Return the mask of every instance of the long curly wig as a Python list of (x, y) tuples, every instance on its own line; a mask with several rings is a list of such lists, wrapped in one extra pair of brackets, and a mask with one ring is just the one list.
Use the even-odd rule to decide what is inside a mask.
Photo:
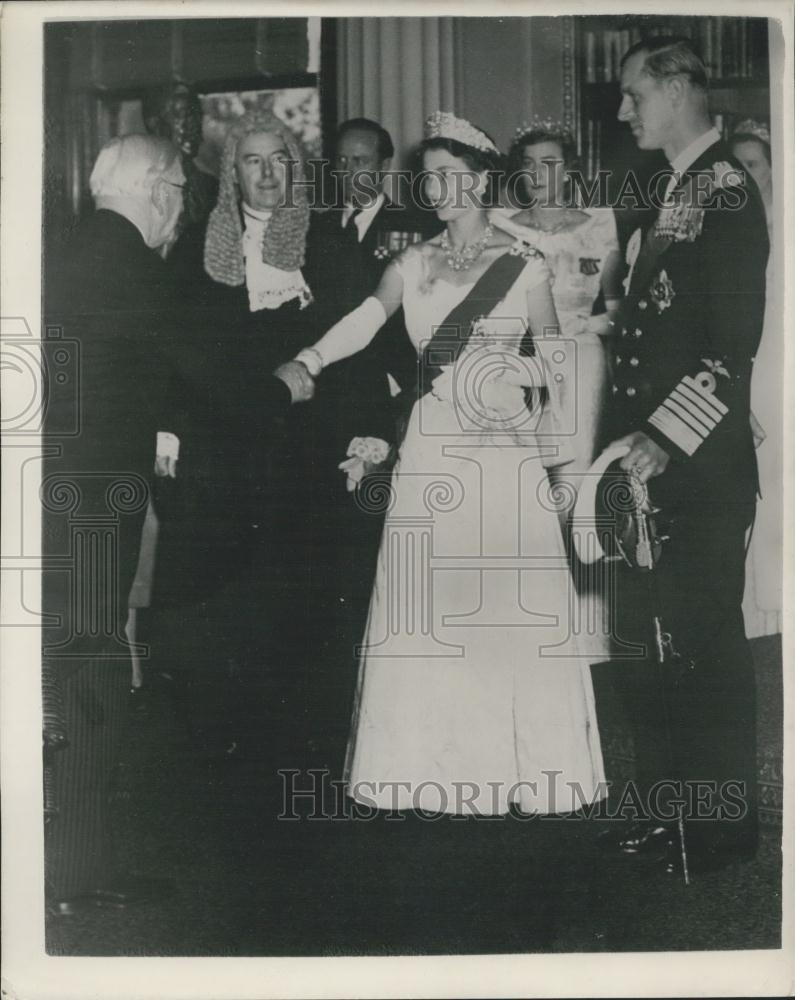
[(204, 266), (208, 275), (216, 281), (231, 286), (241, 286), (245, 280), (245, 266), (241, 243), (243, 234), (238, 187), (236, 182), (235, 161), (238, 144), (245, 136), (256, 133), (272, 133), (281, 137), (292, 161), (292, 186), (286, 203), (275, 208), (264, 233), (261, 258), (266, 263), (284, 271), (298, 270), (304, 264), (306, 238), (310, 216), (305, 179), (304, 161), (299, 143), (287, 125), (270, 112), (255, 111), (247, 113), (231, 125), (227, 134), (222, 154), (218, 201), (209, 218), (204, 247)]

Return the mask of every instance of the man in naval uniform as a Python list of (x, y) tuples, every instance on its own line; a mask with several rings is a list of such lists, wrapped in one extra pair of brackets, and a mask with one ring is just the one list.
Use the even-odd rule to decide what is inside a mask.
[[(668, 535), (645, 602), (636, 600), (639, 580), (629, 569), (618, 595), (619, 639), (643, 638), (648, 655), (624, 667), (624, 690), (635, 732), (639, 790), (650, 806), (649, 821), (634, 824), (618, 843), (624, 854), (663, 856), (673, 849), (676, 809), (682, 808), (690, 870), (714, 869), (754, 855), (757, 844), (754, 673), (741, 610), (746, 536), (753, 519), (757, 487), (755, 456), (749, 418), (750, 376), (762, 329), (768, 244), (764, 213), (757, 191), (709, 121), (707, 106), (707, 79), (703, 63), (686, 39), (656, 38), (634, 45), (622, 59), (620, 121), (628, 123), (641, 150), (662, 149), (673, 171), (658, 184), (662, 205), (631, 238), (627, 250), (628, 275), (614, 358), (614, 435), (630, 448), (620, 465), (647, 485), (662, 533)], [(653, 639), (636, 628), (657, 613), (669, 638), (663, 681), (655, 668)]]

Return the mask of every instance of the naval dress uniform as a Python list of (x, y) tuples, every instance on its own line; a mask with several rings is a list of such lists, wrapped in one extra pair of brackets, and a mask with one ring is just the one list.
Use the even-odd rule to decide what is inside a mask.
[[(755, 187), (714, 130), (698, 140), (695, 159), (674, 174), (666, 204), (632, 235), (627, 248), (628, 278), (615, 341), (613, 399), (614, 437), (642, 430), (671, 456), (666, 471), (647, 484), (661, 533), (668, 536), (649, 591), (638, 585), (638, 577), (628, 569), (619, 585), (617, 635), (623, 641), (644, 640), (649, 656), (625, 664), (622, 687), (634, 727), (640, 792), (648, 798), (661, 781), (688, 782), (684, 805), (690, 853), (704, 859), (754, 853), (757, 836), (756, 795), (755, 683), (742, 612), (746, 533), (752, 522), (757, 492), (755, 453), (748, 420), (751, 366), (761, 336), (765, 299), (765, 269), (769, 248), (763, 208)], [(656, 611), (670, 640), (665, 693), (660, 690), (648, 624)], [(667, 703), (671, 739), (663, 710)]]

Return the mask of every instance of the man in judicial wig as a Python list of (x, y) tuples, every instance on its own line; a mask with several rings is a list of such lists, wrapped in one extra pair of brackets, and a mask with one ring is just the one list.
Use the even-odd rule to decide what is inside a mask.
[[(758, 846), (754, 673), (741, 610), (746, 534), (753, 518), (757, 486), (756, 462), (749, 418), (750, 377), (762, 329), (768, 242), (763, 208), (756, 189), (709, 120), (706, 69), (687, 39), (657, 37), (630, 48), (622, 61), (620, 120), (629, 126), (641, 150), (661, 149), (673, 169), (659, 210), (629, 239), (627, 294), (619, 315), (614, 368), (614, 434), (629, 450), (620, 465), (647, 485), (661, 535), (668, 536), (648, 591), (628, 576), (618, 596), (619, 638), (643, 641), (649, 658), (624, 667), (624, 687), (634, 725), (639, 783), (658, 815), (622, 834), (619, 847), (626, 855), (657, 855), (671, 841), (675, 802), (651, 794), (664, 783), (680, 798), (690, 871), (713, 869), (752, 856)], [(654, 669), (653, 615), (661, 620), (662, 674)], [(632, 599), (642, 593), (649, 597), (639, 604)]]
[[(346, 541), (329, 552), (328, 571), (312, 602), (329, 625), (324, 654), (342, 665), (319, 695), (325, 707), (325, 728), (340, 731), (329, 763), (338, 768), (344, 758), (357, 665), (355, 649), (363, 634), (385, 509), (377, 499), (389, 466), (360, 461), (353, 453), (364, 444), (384, 448), (395, 445), (396, 422), (390, 387), (411, 390), (416, 382), (417, 356), (407, 335), (401, 308), (384, 326), (368, 349), (333, 368), (318, 388), (316, 409), (324, 414), (324, 446), (335, 466), (343, 460), (353, 474), (314, 490), (318, 512), (332, 536)], [(318, 333), (333, 325), (376, 289), (387, 265), (408, 246), (436, 234), (441, 228), (435, 214), (395, 203), (384, 188), (395, 151), (390, 133), (379, 123), (363, 117), (344, 121), (337, 130), (333, 155), (335, 185), (329, 187), (333, 203), (313, 212), (307, 247), (307, 266), (316, 302), (315, 328)], [(376, 475), (359, 480), (364, 470), (372, 470)]]
[[(135, 571), (151, 475), (176, 476), (180, 439), (191, 434), (184, 415), (170, 404), (172, 379), (183, 378), (201, 403), (202, 387), (197, 381), (160, 249), (170, 244), (183, 207), (184, 175), (176, 146), (166, 139), (139, 134), (112, 139), (99, 153), (89, 182), (97, 209), (79, 225), (63, 255), (47, 260), (45, 279), (46, 358), (56, 372), (64, 354), (70, 355), (75, 379), (50, 378), (44, 434), (46, 445), (42, 490), (44, 571), (42, 636), (46, 705), (60, 714), (59, 739), (49, 747), (46, 873), (49, 912), (66, 917), (85, 905), (122, 907), (162, 896), (170, 887), (164, 881), (123, 875), (112, 856), (109, 805), (112, 778), (124, 736), (131, 675), (130, 648), (125, 637), (128, 597)], [(310, 382), (292, 373), (264, 381), (257, 427), (313, 393)]]

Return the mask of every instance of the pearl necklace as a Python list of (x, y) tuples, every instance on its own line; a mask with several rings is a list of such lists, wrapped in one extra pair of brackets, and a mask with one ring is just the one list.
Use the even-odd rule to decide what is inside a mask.
[(450, 268), (456, 272), (469, 269), (481, 255), (490, 241), (494, 231), (493, 225), (489, 222), (481, 236), (471, 243), (464, 244), (460, 249), (455, 249), (450, 242), (447, 230), (443, 232), (440, 242), (441, 249), (445, 252), (447, 262)]

